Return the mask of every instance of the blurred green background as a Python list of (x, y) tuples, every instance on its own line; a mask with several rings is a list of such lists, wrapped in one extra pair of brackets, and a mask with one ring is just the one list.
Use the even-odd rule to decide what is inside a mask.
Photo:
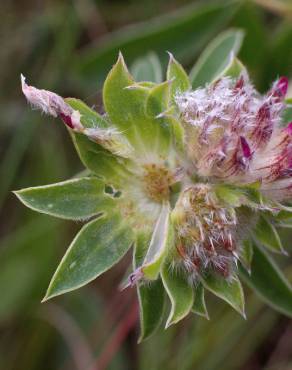
[[(245, 38), (239, 57), (246, 65), (257, 88), (262, 92), (280, 75), (292, 76), (292, 0), (221, 1), (159, 0), (73, 0), (69, 1), (37, 0), (0, 0), (0, 33), (1, 37), (0, 60), (0, 96), (1, 118), (0, 133), (1, 175), (0, 196), (1, 212), (0, 235), (0, 370), (97, 370), (102, 369), (125, 370), (192, 370), (235, 370), (292, 370), (292, 322), (265, 305), (246, 288), (248, 321), (244, 320), (226, 305), (211, 297), (207, 299), (211, 320), (190, 316), (175, 327), (162, 331), (144, 343), (137, 345), (138, 324), (136, 299), (134, 289), (119, 293), (118, 286), (124, 274), (130, 255), (126, 256), (118, 266), (85, 288), (44, 304), (40, 303), (52, 274), (70, 241), (81, 225), (52, 219), (48, 216), (36, 214), (22, 206), (12, 194), (10, 190), (62, 181), (82, 170), (82, 166), (75, 152), (65, 129), (60, 123), (31, 110), (27, 105), (20, 88), (20, 73), (24, 74), (31, 84), (54, 91), (64, 96), (76, 96), (102, 112), (101, 95), (102, 82), (121, 50), (129, 65), (150, 52), (156, 52), (164, 66), (167, 61), (166, 50), (170, 51), (189, 70), (208, 42), (220, 32), (231, 27), (245, 30)], [(286, 258), (280, 256), (279, 260), (288, 276), (292, 277), (292, 266)], [(292, 251), (289, 241), (291, 236), (287, 231), (284, 235), (286, 249)]]

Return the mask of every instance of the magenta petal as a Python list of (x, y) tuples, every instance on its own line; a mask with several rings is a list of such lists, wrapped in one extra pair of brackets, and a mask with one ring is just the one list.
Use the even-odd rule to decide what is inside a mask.
[(72, 129), (74, 129), (74, 127), (70, 116), (66, 115), (62, 113), (60, 113), (60, 116), (65, 124)]
[(290, 122), (285, 128), (286, 133), (290, 136), (292, 136), (292, 122)]
[(274, 89), (273, 95), (276, 96), (281, 97), (279, 98), (284, 98), (287, 92), (288, 88), (288, 84), (289, 82), (287, 77), (283, 76), (284, 77), (280, 77), (275, 86)]
[(244, 157), (249, 159), (251, 156), (252, 155), (250, 147), (246, 139), (242, 136), (240, 136), (240, 141), (243, 154)]

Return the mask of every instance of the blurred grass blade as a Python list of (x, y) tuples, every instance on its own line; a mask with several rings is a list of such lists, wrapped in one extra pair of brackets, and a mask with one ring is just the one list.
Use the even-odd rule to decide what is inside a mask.
[(202, 54), (193, 68), (190, 73), (190, 80), (193, 88), (196, 88), (200, 86), (204, 86), (207, 82), (211, 82), (215, 80), (222, 72), (226, 68), (230, 61), (231, 57), (237, 55), (241, 45), (244, 35), (243, 31), (231, 29), (222, 33), (213, 40), (207, 47)]
[(162, 73), (162, 67), (159, 58), (155, 53), (151, 52), (146, 55), (146, 56), (139, 58), (135, 60), (130, 69), (135, 81), (149, 81), (157, 83), (161, 83), (163, 78)]
[(194, 291), (192, 287), (187, 280), (185, 275), (180, 271), (174, 271), (168, 264), (164, 264), (161, 274), (162, 278), (163, 284), (171, 302), (171, 310), (168, 318), (166, 324), (166, 328), (170, 327), (169, 326), (178, 322), (188, 315), (192, 308), (194, 300)]
[(254, 252), (251, 270), (252, 272), (250, 276), (243, 267), (239, 266), (240, 274), (241, 277), (248, 286), (253, 290), (269, 305), (276, 310), (292, 318), (292, 289), (290, 284), (276, 265), (270, 256), (263, 250), (254, 244)]
[(120, 30), (114, 33), (109, 37), (105, 38), (101, 44), (92, 46), (81, 55), (76, 66), (83, 77), (88, 77), (89, 81), (101, 81), (117, 56), (119, 49), (123, 52), (128, 62), (133, 62), (136, 58), (145, 54), (145, 50), (151, 50), (156, 53), (163, 61), (167, 60), (165, 51), (169, 50), (183, 63), (191, 62), (204, 45), (209, 40), (230, 20), (235, 11), (238, 7), (238, 1), (229, 1), (225, 2), (219, 1), (198, 6), (196, 3), (186, 7), (172, 14), (149, 21)]
[(103, 181), (93, 177), (85, 177), (48, 185), (23, 189), (15, 192), (16, 196), (20, 199), (22, 203), (33, 210), (60, 218), (77, 220), (86, 219), (115, 206), (115, 203), (113, 198), (105, 192), (105, 185)]
[(118, 262), (123, 257), (130, 247), (133, 241), (132, 232), (118, 214), (112, 214), (108, 217), (103, 216), (88, 223), (78, 233), (68, 249), (57, 269), (51, 281), (44, 300), (47, 300), (53, 297), (76, 289), (85, 285), (106, 271)]
[[(160, 278), (157, 279), (149, 284), (137, 283), (137, 291), (140, 309), (140, 331), (139, 342), (148, 338), (157, 330), (161, 323), (163, 315), (165, 298), (165, 291)], [(141, 234), (137, 237), (135, 248), (133, 266), (135, 270), (141, 266), (151, 239), (151, 231)]]

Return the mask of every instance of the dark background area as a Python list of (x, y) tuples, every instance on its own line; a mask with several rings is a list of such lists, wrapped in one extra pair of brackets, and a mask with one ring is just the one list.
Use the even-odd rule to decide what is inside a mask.
[[(164, 66), (167, 61), (167, 49), (189, 70), (206, 44), (220, 32), (231, 27), (243, 29), (246, 35), (239, 57), (247, 67), (255, 84), (260, 91), (265, 91), (279, 75), (292, 76), (292, 0), (219, 1), (159, 0), (117, 0), (25, 1), (1, 0), (0, 9), (0, 107), (1, 111), (0, 140), (0, 238), (0, 370), (91, 370), (95, 369), (132, 370), (192, 370), (235, 370), (292, 370), (292, 325), (290, 320), (267, 307), (247, 289), (247, 322), (229, 307), (210, 296), (207, 300), (211, 321), (192, 315), (179, 324), (159, 333), (144, 343), (137, 345), (138, 323), (135, 289), (119, 292), (118, 285), (125, 272), (130, 256), (126, 256), (118, 266), (88, 286), (44, 304), (40, 303), (53, 272), (73, 236), (82, 224), (61, 221), (26, 210), (10, 192), (19, 188), (63, 181), (83, 169), (62, 123), (31, 110), (21, 93), (20, 72), (27, 77), (28, 83), (54, 91), (61, 95), (79, 97), (102, 112), (101, 92), (102, 82), (121, 50), (129, 66), (137, 59), (152, 51), (156, 52)], [(292, 277), (291, 258), (279, 257), (279, 261), (288, 276)], [(286, 249), (291, 252), (291, 235), (288, 231), (283, 233)]]

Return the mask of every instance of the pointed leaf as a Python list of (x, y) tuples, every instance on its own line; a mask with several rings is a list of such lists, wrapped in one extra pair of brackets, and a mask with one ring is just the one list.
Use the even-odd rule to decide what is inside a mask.
[(231, 57), (229, 63), (225, 69), (222, 73), (222, 74), (217, 77), (219, 78), (224, 76), (228, 76), (232, 78), (238, 78), (244, 71), (246, 74), (246, 70), (243, 64), (235, 57)]
[(166, 324), (166, 328), (173, 324), (178, 322), (188, 315), (192, 308), (194, 300), (194, 291), (192, 287), (187, 280), (185, 275), (179, 270), (175, 271), (171, 269), (170, 265), (164, 264), (161, 274), (163, 283), (168, 295), (171, 302), (171, 310), (168, 318)]
[(173, 228), (170, 219), (170, 207), (169, 203), (164, 203), (161, 207), (161, 211), (153, 232), (148, 250), (142, 266), (142, 270), (146, 278), (153, 280), (157, 279), (158, 276), (161, 269), (161, 265), (163, 261), (173, 242)]
[(251, 240), (249, 239), (242, 241), (242, 247), (239, 258), (242, 264), (249, 274), (250, 272), (251, 274), (251, 266), (253, 255), (253, 244)]
[(195, 287), (195, 291), (194, 302), (192, 309), (192, 312), (196, 314), (206, 318), (207, 319), (209, 319), (209, 314), (208, 314), (205, 302), (204, 292), (204, 288), (202, 284), (201, 283), (197, 283), (199, 284)]
[(258, 241), (264, 246), (273, 252), (283, 253), (285, 252), (282, 245), (281, 240), (276, 229), (264, 216), (260, 216), (259, 220), (254, 231), (255, 236)]
[(196, 88), (200, 86), (204, 86), (207, 82), (211, 82), (217, 79), (225, 69), (229, 63), (231, 57), (237, 54), (240, 48), (243, 38), (243, 32), (239, 30), (228, 30), (218, 35), (206, 48), (193, 68), (190, 73), (190, 80), (193, 88)]
[[(150, 152), (156, 151), (160, 153), (165, 153), (168, 149), (169, 138), (165, 134), (165, 128), (153, 117), (149, 117), (146, 113), (146, 102), (149, 95), (149, 88), (143, 87), (135, 83), (132, 77), (129, 73), (125, 64), (123, 57), (120, 55), (118, 60), (108, 75), (105, 82), (103, 90), (103, 99), (106, 111), (110, 119), (120, 132), (126, 136), (130, 143), (136, 150), (136, 154), (143, 158)], [(156, 146), (153, 146), (153, 137), (156, 137)]]
[(150, 52), (145, 56), (141, 58), (136, 59), (133, 64), (131, 68), (131, 71), (133, 76), (136, 81), (151, 81), (156, 83), (160, 83), (162, 80), (162, 69), (159, 58), (158, 58), (156, 54), (152, 52)]
[(109, 125), (107, 121), (100, 115), (95, 111), (89, 107), (82, 101), (78, 99), (72, 98), (66, 98), (65, 100), (67, 104), (68, 104), (75, 110), (79, 111), (80, 115), (81, 115), (80, 120), (83, 126), (87, 128), (93, 128), (97, 127), (102, 128), (107, 128)]
[(214, 187), (217, 196), (222, 200), (228, 204), (234, 207), (239, 207), (242, 205), (247, 205), (251, 207), (257, 207), (262, 204), (262, 198), (261, 194), (259, 190), (259, 183), (255, 183), (250, 185), (244, 186), (237, 186), (230, 184), (216, 184)]
[[(160, 278), (150, 283), (137, 283), (137, 291), (140, 309), (140, 333), (139, 342), (148, 338), (155, 332), (160, 325), (162, 320), (164, 310), (165, 294), (161, 279)], [(134, 256), (134, 270), (140, 267), (147, 252), (151, 236), (150, 232), (146, 234), (140, 234), (137, 238)]]
[(133, 153), (133, 149), (127, 139), (113, 127), (109, 123), (107, 120), (85, 104), (85, 103), (78, 99), (68, 98), (64, 100), (76, 111), (80, 112), (80, 121), (84, 129), (80, 132), (86, 136), (92, 141), (100, 145), (104, 148), (108, 150), (115, 155), (127, 158), (131, 157)]
[(130, 247), (134, 239), (131, 230), (120, 216), (116, 214), (103, 216), (90, 222), (84, 226), (76, 236), (67, 251), (57, 269), (51, 281), (44, 300), (46, 300), (58, 295), (74, 290), (85, 285), (106, 271), (118, 262), (123, 257)]
[(81, 134), (77, 134), (72, 132), (71, 134), (73, 142), (81, 160), (86, 167), (91, 171), (108, 182), (114, 185), (118, 186), (125, 183), (128, 177), (128, 172), (125, 167), (127, 160), (121, 158), (117, 159), (112, 153), (105, 149), (100, 145), (91, 141), (85, 136)]
[(245, 318), (244, 307), (244, 296), (242, 287), (240, 282), (237, 276), (233, 276), (230, 281), (225, 278), (214, 273), (212, 275), (211, 273), (207, 276), (202, 278), (202, 282), (205, 288), (217, 296), (225, 301), (229, 304), (238, 312)]
[(115, 206), (115, 202), (112, 197), (105, 193), (105, 185), (103, 181), (94, 177), (85, 177), (71, 180), (49, 185), (23, 189), (15, 192), (16, 196), (28, 207), (36, 211), (58, 217), (68, 219), (78, 220), (85, 219), (98, 214), (110, 208)]
[(166, 111), (168, 109), (170, 100), (170, 87), (172, 83), (168, 81), (155, 85), (153, 88), (150, 89), (149, 94), (146, 101), (146, 112), (149, 116), (153, 116), (155, 117)]
[(239, 266), (240, 275), (244, 282), (253, 290), (257, 293), (259, 297), (274, 309), (292, 318), (292, 289), (290, 284), (272, 259), (265, 251), (254, 244), (253, 246), (254, 252), (251, 271), (251, 275), (248, 274), (243, 267)]
[(171, 96), (173, 100), (175, 96), (178, 93), (182, 93), (190, 89), (191, 85), (187, 74), (181, 65), (175, 59), (171, 53), (169, 53), (170, 56), (167, 71), (167, 80), (171, 80), (172, 81), (171, 88)]

